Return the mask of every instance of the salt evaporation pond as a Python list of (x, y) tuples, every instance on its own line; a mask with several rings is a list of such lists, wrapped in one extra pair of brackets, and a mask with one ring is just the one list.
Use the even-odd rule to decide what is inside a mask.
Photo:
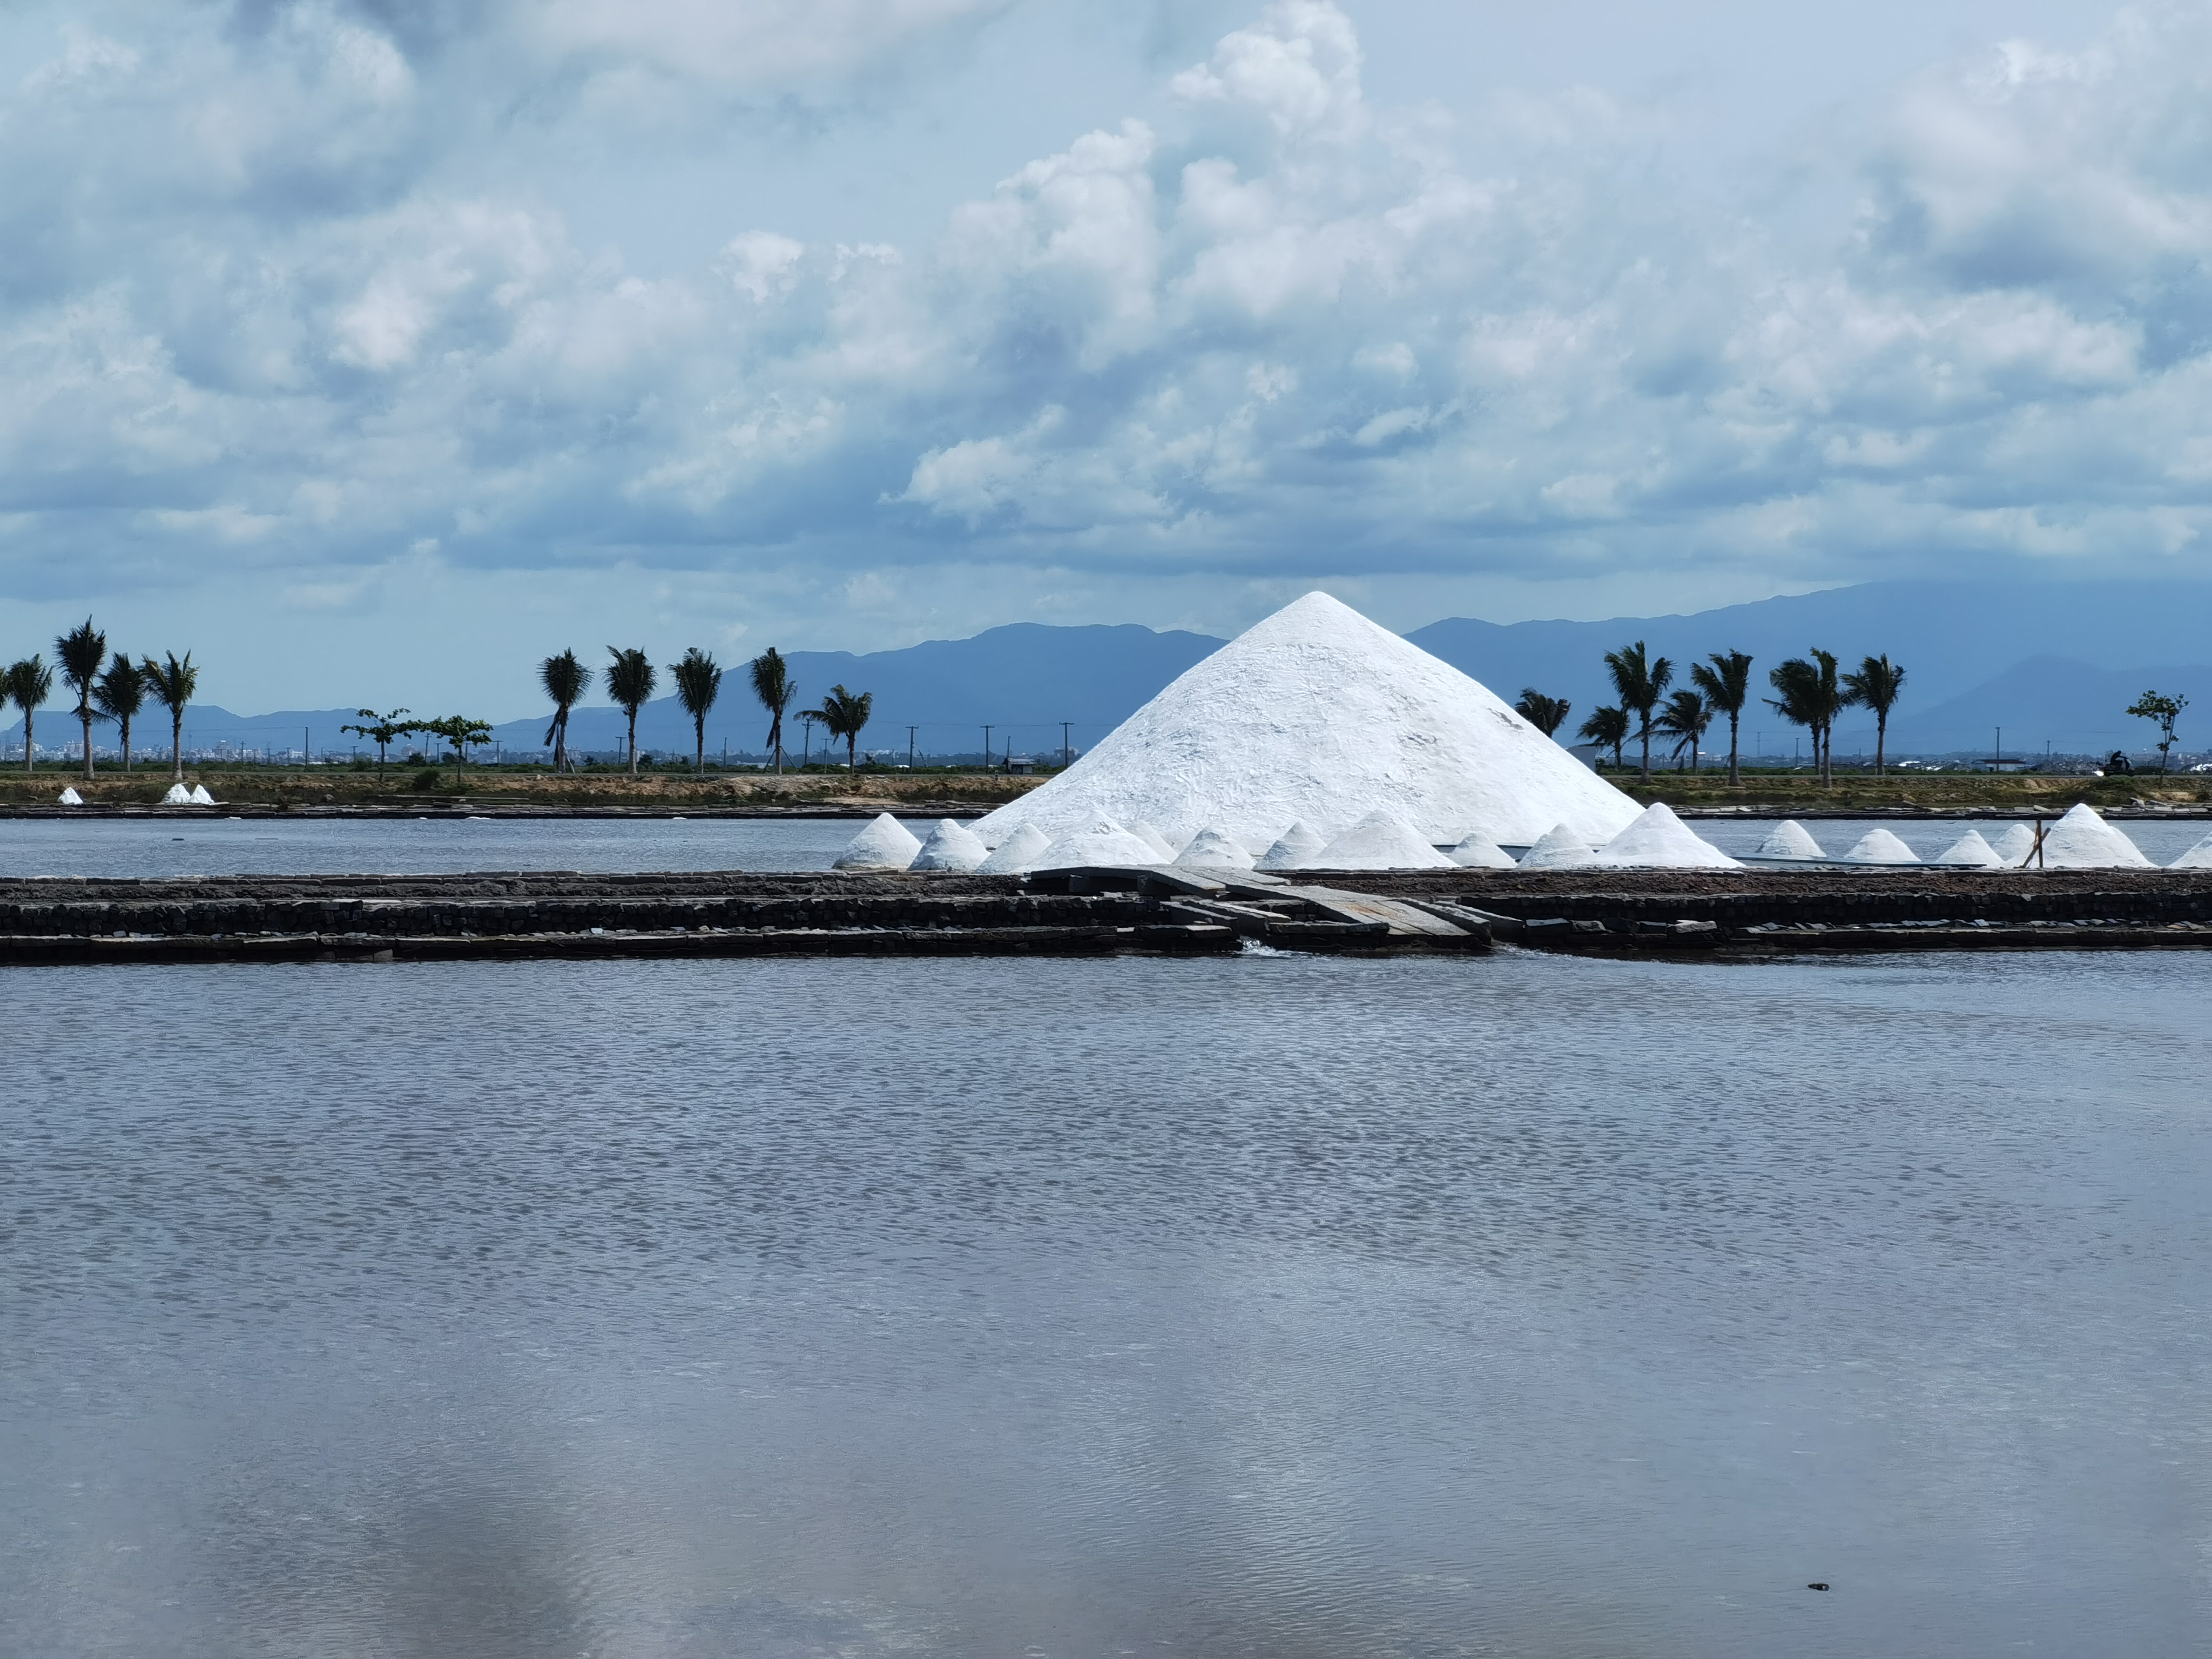
[(908, 1656), (1802, 1656), (2195, 1653), (2211, 1616), (2197, 1544), (2212, 1509), (2212, 1228), (2205, 1092), (2212, 957), (2059, 953), (1730, 967), (1571, 959), (561, 963), (13, 970), (5, 977), (21, 1046), (0, 1103), (0, 1649), (27, 1655)]

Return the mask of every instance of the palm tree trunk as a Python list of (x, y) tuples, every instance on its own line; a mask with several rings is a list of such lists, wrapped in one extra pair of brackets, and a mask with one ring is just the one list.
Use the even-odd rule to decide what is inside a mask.
[(1729, 760), (1729, 782), (1732, 787), (1740, 785), (1738, 736), (1740, 715), (1732, 710), (1730, 719), (1731, 744)]
[(704, 715), (695, 718), (696, 750), (695, 754), (695, 775), (703, 776), (703, 731)]
[(125, 772), (128, 775), (131, 769), (131, 757), (129, 719), (125, 717), (120, 721), (120, 735)]
[(82, 779), (90, 781), (94, 775), (90, 738), (91, 716), (88, 705), (81, 705), (80, 715), (82, 735)]
[(633, 708), (629, 712), (628, 735), (628, 764), (629, 775), (635, 779), (637, 774), (637, 762), (635, 732), (636, 709)]
[(1642, 754), (1640, 770), (1641, 781), (1648, 784), (1650, 781), (1650, 711), (1646, 708), (1643, 713), (1643, 724), (1641, 732)]
[(1886, 775), (1886, 728), (1887, 709), (1878, 711), (1877, 741), (1877, 775)]
[(173, 774), (174, 781), (182, 782), (181, 741), (181, 729), (183, 713), (181, 708), (173, 712)]
[(857, 732), (848, 733), (848, 775), (856, 770), (856, 753)]
[(25, 733), (26, 740), (25, 770), (27, 775), (34, 769), (33, 755), (34, 751), (33, 736), (33, 710), (25, 708)]

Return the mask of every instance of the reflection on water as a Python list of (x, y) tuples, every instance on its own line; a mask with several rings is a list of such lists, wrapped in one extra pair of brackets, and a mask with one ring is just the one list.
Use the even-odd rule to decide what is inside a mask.
[(1922, 1655), (2199, 1651), (2207, 1626), (2208, 1422), (2204, 958), (2047, 956), (1724, 968), (1502, 955), (1487, 960), (556, 963), (7, 971), (7, 1006), (41, 1040), (16, 1060), (0, 1124), (0, 1650), (42, 1655)]

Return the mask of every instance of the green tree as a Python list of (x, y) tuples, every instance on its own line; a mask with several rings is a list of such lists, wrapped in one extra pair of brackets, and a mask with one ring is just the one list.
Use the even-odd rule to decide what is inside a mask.
[(53, 681), (53, 671), (36, 655), (15, 662), (5, 672), (5, 701), (12, 701), (23, 713), (25, 729), (25, 771), (34, 770), (33, 715), (51, 695)]
[(90, 729), (95, 713), (91, 698), (106, 655), (106, 635), (94, 627), (89, 617), (84, 624), (57, 638), (54, 643), (64, 681), (78, 694), (76, 713), (82, 731), (82, 776), (88, 781), (94, 775)]
[(1686, 750), (1692, 772), (1698, 771), (1698, 745), (1716, 717), (1716, 712), (1699, 692), (1692, 690), (1679, 690), (1674, 692), (1654, 721), (1654, 730), (1677, 739), (1673, 749), (1678, 771), (1681, 769)]
[(1588, 718), (1579, 730), (1578, 735), (1595, 745), (1612, 748), (1617, 771), (1623, 769), (1622, 748), (1631, 733), (1631, 722), (1626, 711), (1617, 707), (1605, 706), (1598, 708)]
[(624, 709), (628, 717), (629, 775), (635, 778), (637, 773), (636, 721), (640, 709), (649, 701), (657, 684), (657, 672), (644, 650), (608, 647), (613, 663), (606, 672), (607, 690), (611, 700)]
[(797, 691), (790, 678), (787, 663), (775, 648), (771, 647), (750, 663), (750, 677), (756, 696), (771, 714), (771, 724), (765, 744), (773, 752), (775, 770), (780, 775), (784, 763), (783, 727), (784, 714)]
[(1781, 696), (1765, 701), (1787, 720), (1807, 727), (1815, 745), (1814, 763), (1823, 787), (1832, 784), (1832, 735), (1835, 717), (1845, 705), (1844, 693), (1837, 676), (1838, 659), (1833, 653), (1814, 647), (1807, 659), (1790, 659), (1769, 673), (1770, 683)]
[(131, 769), (131, 723), (143, 704), (147, 690), (146, 665), (134, 663), (126, 654), (117, 653), (94, 688), (93, 701), (100, 717), (115, 722), (118, 727), (125, 769), (127, 775)]
[(1624, 713), (1633, 712), (1638, 717), (1642, 753), (1640, 774), (1643, 781), (1650, 782), (1650, 752), (1655, 708), (1672, 682), (1672, 663), (1666, 658), (1649, 659), (1644, 641), (1606, 654), (1604, 660)]
[(466, 717), (453, 715), (421, 723), (414, 729), (444, 739), (453, 745), (458, 768), (466, 765), (466, 750), (470, 745), (488, 744), (492, 740), (493, 728), (488, 722)]
[(2163, 737), (2157, 745), (2161, 757), (2160, 773), (2166, 772), (2169, 752), (2176, 742), (2176, 724), (2180, 714), (2190, 703), (2186, 696), (2170, 696), (2148, 690), (2124, 712), (2129, 716), (2153, 720), (2158, 722)]
[(851, 693), (842, 684), (835, 684), (819, 708), (811, 712), (836, 738), (844, 738), (848, 746), (848, 771), (857, 769), (857, 738), (872, 717), (872, 693)]
[(378, 748), (378, 777), (380, 788), (384, 782), (386, 751), (390, 744), (404, 738), (427, 729), (421, 722), (400, 720), (410, 710), (402, 708), (380, 715), (369, 708), (356, 710), (360, 720), (368, 724), (349, 724), (340, 726), (341, 732), (356, 734), (375, 743)]
[(196, 693), (199, 672), (188, 651), (181, 661), (172, 653), (166, 653), (166, 660), (158, 664), (149, 657), (140, 659), (149, 688), (155, 700), (167, 708), (172, 716), (173, 781), (181, 782), (183, 776), (181, 752), (181, 729), (191, 699)]
[(1533, 688), (1525, 688), (1515, 707), (1516, 711), (1548, 737), (1553, 737), (1570, 713), (1571, 705), (1566, 699), (1553, 697), (1539, 692)]
[(695, 773), (703, 774), (704, 725), (708, 714), (716, 702), (725, 671), (714, 660), (712, 655), (695, 647), (688, 649), (680, 661), (669, 666), (678, 700), (695, 724)]
[(1886, 655), (1864, 657), (1858, 671), (1842, 676), (1844, 705), (1865, 707), (1875, 714), (1877, 720), (1877, 775), (1886, 774), (1886, 731), (1887, 720), (1900, 695), (1907, 674), (1902, 666), (1892, 664)]
[(1733, 651), (1710, 654), (1707, 663), (1694, 665), (1690, 671), (1692, 684), (1717, 713), (1728, 715), (1730, 733), (1729, 779), (1731, 786), (1740, 785), (1739, 755), (1740, 719), (1749, 694), (1749, 672), (1753, 659), (1747, 653)]
[(539, 665), (540, 684), (556, 709), (545, 740), (553, 746), (556, 775), (573, 770), (566, 746), (566, 732), (571, 710), (589, 689), (592, 672), (579, 659), (572, 648), (544, 659)]

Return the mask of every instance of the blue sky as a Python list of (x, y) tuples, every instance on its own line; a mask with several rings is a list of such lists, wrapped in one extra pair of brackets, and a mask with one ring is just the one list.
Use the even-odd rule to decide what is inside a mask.
[(2204, 574), (2212, 480), (2212, 13), (2204, 6), (1865, 0), (1850, 5), (1572, 0), (1541, 8), (1437, 0), (1143, 6), (1130, 0), (549, 0), (549, 3), (76, 4), (0, 13), (1, 653), (25, 652), (90, 609), (126, 648), (194, 647), (230, 705), (524, 703), (528, 661), (560, 646), (884, 647), (1012, 621), (1133, 621), (1228, 634), (1307, 587), (1324, 586), (1390, 624), (1680, 610), (1896, 574)]

